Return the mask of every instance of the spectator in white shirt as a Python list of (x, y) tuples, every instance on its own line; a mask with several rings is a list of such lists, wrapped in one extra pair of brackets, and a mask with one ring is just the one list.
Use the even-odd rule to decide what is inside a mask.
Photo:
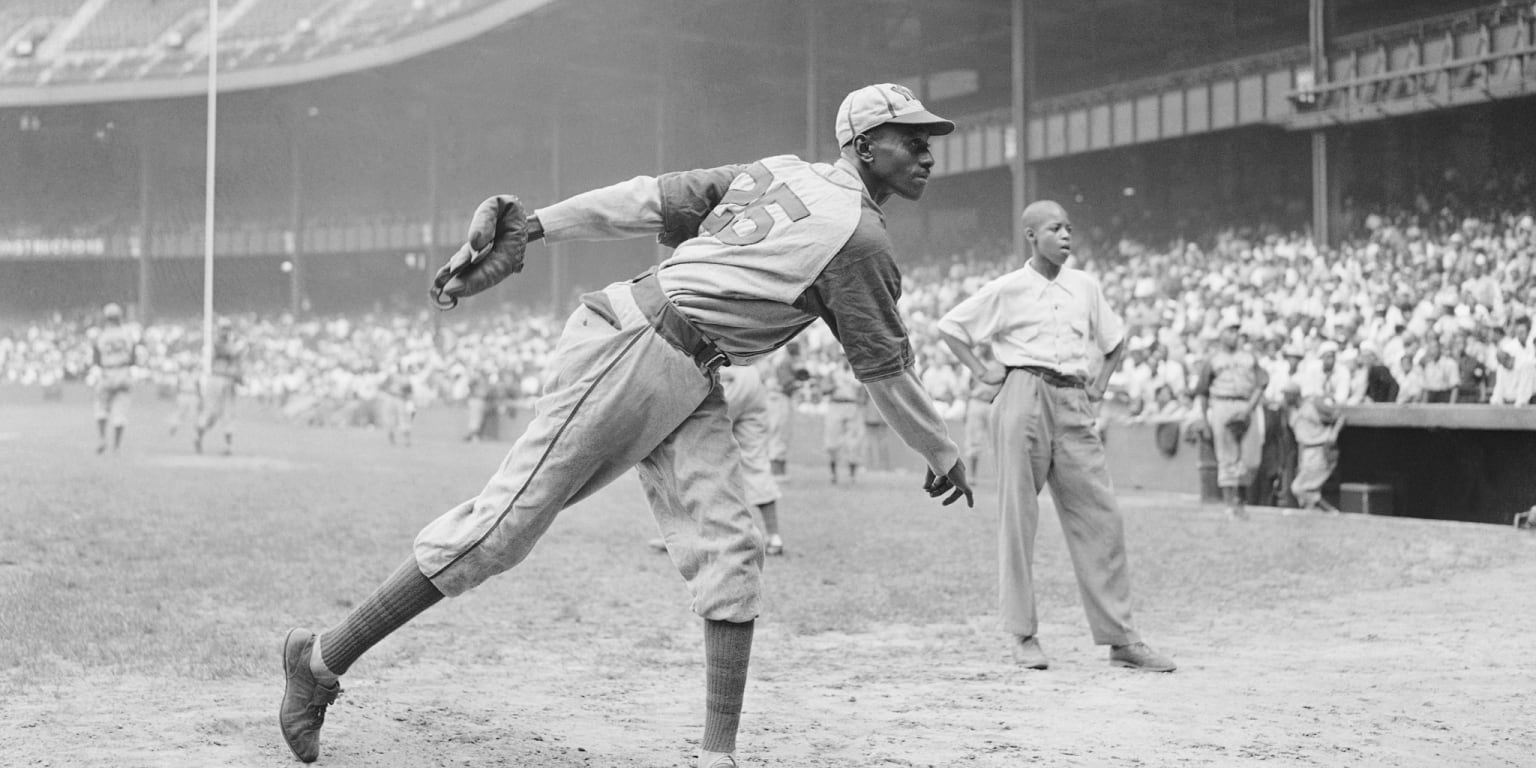
[(1525, 354), (1520, 345), (1511, 338), (1505, 338), (1500, 344), (1496, 352), (1496, 366), (1494, 370), (1494, 381), (1489, 402), (1494, 405), (1530, 405), (1532, 398), (1536, 393), (1536, 360)]

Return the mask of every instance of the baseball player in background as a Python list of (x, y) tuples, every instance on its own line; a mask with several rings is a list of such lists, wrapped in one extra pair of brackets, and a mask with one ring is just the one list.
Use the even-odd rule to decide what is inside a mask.
[[(1094, 643), (1109, 646), (1113, 665), (1151, 671), (1174, 671), (1175, 664), (1142, 642), (1132, 622), (1130, 578), (1121, 517), (1107, 470), (1104, 447), (1094, 422), (1109, 378), (1119, 365), (1126, 347), (1123, 323), (1110, 307), (1096, 278), (1065, 263), (1071, 254), (1071, 221), (1063, 208), (1052, 201), (1029, 204), (1022, 215), (1028, 252), (1026, 266), (993, 280), (945, 314), (936, 325), (942, 339), (979, 384), (999, 387), (993, 400), (1000, 502), (1000, 596), (1002, 620), (1016, 664), (1042, 670), (1050, 664), (1036, 636), (1038, 621), (1031, 575), (1041, 487), (1049, 484), (1073, 563)], [(974, 349), (989, 345), (994, 361), (986, 363)]]
[(825, 321), (898, 434), (928, 463), (924, 492), (947, 503), (973, 498), (957, 448), (913, 371), (913, 352), (897, 307), (902, 280), (879, 206), (894, 195), (916, 200), (924, 193), (934, 160), (928, 139), (953, 130), (953, 124), (932, 114), (905, 88), (884, 84), (861, 88), (846, 97), (835, 119), (842, 156), (830, 165), (780, 155), (745, 164), (635, 178), (573, 197), (527, 214), (514, 196), (496, 196), (483, 203), (472, 219), (468, 241), (434, 279), (433, 296), (444, 307), (486, 289), (521, 268), (524, 243), (543, 238), (552, 243), (652, 235), (675, 250), (654, 270), (583, 296), (556, 344), (532, 422), (479, 494), (454, 507), (420, 531), (411, 556), (340, 623), (320, 633), (291, 629), (282, 646), (286, 685), (278, 719), (284, 739), (302, 761), (316, 760), (325, 710), (339, 692), (339, 678), (367, 649), (446, 596), (455, 596), (522, 562), (562, 509), (589, 496), (635, 466), (674, 564), (691, 592), (693, 610), (703, 619), (706, 666), (705, 721), (698, 766), (732, 768), (755, 619), (759, 615), (763, 541), (745, 495), (740, 459), (717, 370), (724, 365), (747, 365), (782, 346), (819, 318)]
[[(756, 510), (765, 539), (765, 554), (772, 556), (783, 555), (784, 547), (779, 524), (777, 503), (782, 494), (772, 474), (769, 457), (769, 420), (770, 408), (767, 395), (769, 389), (762, 377), (760, 368), (755, 365), (723, 366), (718, 371), (733, 435), (739, 448), (744, 493), (747, 503)], [(664, 537), (649, 541), (651, 548), (667, 553), (668, 547)]]
[(1253, 353), (1241, 347), (1240, 320), (1230, 314), (1220, 322), (1218, 345), (1205, 360), (1196, 381), (1197, 410), (1202, 413), (1211, 431), (1217, 464), (1217, 480), (1230, 517), (1241, 520), (1247, 517), (1244, 489), (1251, 481), (1260, 464), (1263, 444), (1262, 415), (1258, 408), (1268, 383), (1268, 374)]
[(770, 389), (769, 397), (770, 419), (769, 455), (772, 472), (776, 477), (786, 477), (788, 470), (788, 449), (794, 434), (794, 418), (802, 390), (810, 378), (810, 373), (800, 355), (800, 344), (796, 341), (792, 341), (769, 358), (772, 370)]
[(384, 379), (379, 390), (380, 417), (391, 445), (399, 444), (410, 447), (412, 437), (412, 428), (416, 411), (413, 386), (406, 372), (397, 370), (388, 374)]
[(126, 425), (132, 381), (132, 369), (138, 362), (138, 342), (133, 333), (123, 322), (123, 311), (117, 303), (108, 303), (103, 309), (103, 325), (93, 342), (92, 350), (95, 385), (94, 413), (98, 435), (97, 454), (104, 453), (108, 447), (108, 425), (112, 427), (111, 449), (115, 452), (119, 450)]
[(204, 437), (217, 426), (222, 425), (224, 455), (231, 455), (234, 429), (235, 401), (238, 387), (243, 380), (244, 345), (234, 332), (230, 318), (219, 318), (213, 347), (211, 371), (203, 380), (200, 410), (194, 438), (194, 450), (202, 454)]
[(1331, 401), (1321, 396), (1303, 396), (1300, 383), (1290, 382), (1284, 388), (1287, 416), (1298, 447), (1297, 467), (1290, 489), (1302, 509), (1316, 509), (1330, 513), (1339, 513), (1338, 509), (1323, 497), (1322, 489), (1336, 468), (1339, 456), (1336, 439), (1345, 424)]
[(839, 479), (839, 465), (846, 466), (848, 482), (856, 482), (859, 464), (865, 453), (865, 425), (860, 405), (865, 392), (854, 372), (845, 360), (835, 364), (823, 384), (825, 403), (823, 444), (828, 456), (831, 483), (837, 484)]
[(195, 429), (199, 419), (200, 399), (200, 375), (196, 358), (190, 353), (179, 353), (174, 363), (175, 409), (169, 420), (169, 435), (174, 437), (184, 425)]
[[(967, 383), (963, 432), (964, 449), (968, 467), (973, 477), (978, 475), (982, 455), (994, 440), (992, 425), (993, 421), (993, 402), (1000, 389), (998, 385), (986, 383), (973, 374)], [(977, 345), (974, 349), (979, 359), (989, 366), (993, 361), (989, 345)]]

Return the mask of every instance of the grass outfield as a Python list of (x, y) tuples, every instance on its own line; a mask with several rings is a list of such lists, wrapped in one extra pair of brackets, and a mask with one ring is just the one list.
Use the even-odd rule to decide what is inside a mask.
[[(1536, 536), (1488, 525), (1257, 511), (1252, 521), (1237, 524), (1183, 496), (1122, 495), (1140, 630), (1182, 666), (1165, 677), (1110, 670), (1090, 642), (1055, 515), (1042, 517), (1036, 574), (1050, 672), (1033, 674), (1010, 669), (996, 627), (993, 489), (983, 476), (975, 510), (940, 506), (919, 492), (921, 477), (904, 471), (861, 477), (858, 487), (830, 486), (810, 438), (799, 441), (781, 510), (788, 555), (771, 560), (741, 742), (745, 765), (1013, 765), (1032, 758), (1054, 765), (1518, 765), (1536, 751), (1530, 640), (1536, 617)], [(43, 403), (36, 390), (0, 389), (0, 759), (2, 765), (280, 765), (292, 761), (276, 732), (278, 644), (288, 626), (332, 624), (408, 555), (415, 531), (440, 512), (478, 491), (509, 445), (456, 442), (459, 412), (423, 413), (415, 447), (391, 447), (379, 431), (302, 428), (254, 414), (240, 424), (234, 457), (192, 455), (189, 438), (166, 435), (167, 405), (140, 395), (122, 454), (97, 456), (87, 393), (71, 389), (62, 403)], [(698, 625), (670, 562), (643, 545), (655, 530), (633, 474), (563, 515), (523, 566), (425, 614), (356, 664), (326, 729), (321, 765), (681, 765), (695, 747), (703, 709)]]

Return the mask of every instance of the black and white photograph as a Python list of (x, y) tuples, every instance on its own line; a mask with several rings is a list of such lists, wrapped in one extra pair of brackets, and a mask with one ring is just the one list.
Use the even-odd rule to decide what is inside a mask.
[(0, 765), (21, 768), (501, 767), (506, 768), (1515, 768), (1536, 762), (1536, 1), (1510, 0), (0, 0)]

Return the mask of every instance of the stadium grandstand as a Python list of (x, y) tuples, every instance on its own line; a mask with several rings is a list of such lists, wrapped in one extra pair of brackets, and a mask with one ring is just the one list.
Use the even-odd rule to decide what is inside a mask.
[[(922, 280), (909, 301), (917, 326), (1020, 250), (1017, 213), (1026, 199), (1061, 199), (1080, 226), (1078, 254), (1166, 359), (1193, 366), (1205, 335), (1224, 314), (1238, 313), (1278, 361), (1282, 348), (1402, 351), (1402, 337), (1462, 339), (1490, 370), (1505, 339), (1532, 358), (1531, 338), (1513, 339), (1511, 327), (1536, 312), (1531, 262), (1536, 249), (1536, 3), (1478, 0), (849, 0), (834, 3), (758, 0), (219, 0), (218, 29), (211, 29), (205, 0), (11, 0), (0, 4), (0, 322), (12, 327), (91, 312), (114, 300), (139, 322), (186, 322), (202, 305), (205, 92), (211, 42), (218, 40), (219, 104), (213, 299), (218, 312), (295, 318), (420, 311), (430, 273), (459, 245), (469, 212), (487, 195), (513, 191), (534, 204), (630, 176), (787, 152), (828, 159), (834, 152), (830, 119), (849, 88), (887, 79), (907, 85), (960, 129), (934, 142), (936, 180), (920, 206), (896, 202), (885, 211), (898, 248)], [(467, 312), (557, 312), (582, 291), (641, 270), (659, 256), (654, 244), (629, 242), (563, 246)], [(1408, 382), (1422, 354), (1383, 362)], [(925, 365), (954, 365), (935, 344), (924, 345)]]
[[(916, 253), (946, 255), (985, 242), (1006, 242), (1019, 198), (1045, 193), (1074, 200), (1105, 233), (1128, 226), (1136, 237), (1198, 236), (1237, 221), (1319, 230), (1320, 239), (1337, 242), (1354, 206), (1412, 198), (1410, 188), (1447, 170), (1415, 150), (1440, 145), (1474, 178), (1492, 141), (1513, 151), (1529, 113), (1531, 28), (1531, 5), (1464, 1), (1154, 2), (1120, 0), (1020, 2), (864, 0), (839, 3), (570, 0), (221, 0), (218, 31), (221, 94), (218, 254), (230, 260), (217, 279), (243, 286), (235, 301), (277, 301), (293, 309), (345, 305), (328, 283), (352, 284), (361, 265), (388, 260), (389, 286), (399, 290), (455, 244), (467, 208), (490, 190), (515, 188), (534, 201), (626, 173), (719, 162), (763, 150), (827, 155), (833, 150), (824, 125), (846, 87), (868, 79), (901, 79), (939, 108), (962, 116), (962, 131), (937, 144), (938, 173), (947, 177), (921, 209), (893, 209), (893, 227)], [(14, 0), (0, 7), (0, 203), (0, 268), (13, 275), (85, 269), (112, 277), (64, 281), (70, 288), (4, 291), (8, 312), (117, 298), (146, 311), (193, 308), (201, 244), (202, 115), (210, 32), (203, 0)], [(586, 248), (537, 284), (563, 300), (614, 254), (639, 263), (655, 255), (642, 247)], [(1024, 117), (1026, 153), (1019, 155), (1015, 111)]]

